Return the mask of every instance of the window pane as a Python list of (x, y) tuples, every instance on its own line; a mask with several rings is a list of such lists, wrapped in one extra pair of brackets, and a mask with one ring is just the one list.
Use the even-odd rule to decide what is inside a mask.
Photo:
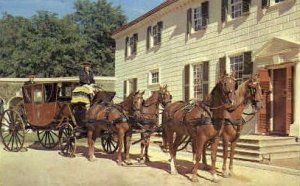
[(241, 84), (242, 83), (242, 79), (244, 68), (244, 60), (243, 55), (239, 55), (237, 56), (230, 57), (230, 67), (232, 72), (234, 72), (235, 76), (236, 80), (237, 78), (238, 84)]

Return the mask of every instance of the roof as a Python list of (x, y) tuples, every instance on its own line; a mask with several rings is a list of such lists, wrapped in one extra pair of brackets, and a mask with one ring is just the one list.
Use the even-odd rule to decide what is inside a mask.
[(139, 17), (135, 19), (127, 24), (119, 28), (114, 31), (113, 35), (115, 35), (119, 33), (136, 24), (140, 22), (148, 17), (165, 8), (166, 7), (167, 7), (176, 2), (180, 0), (165, 0), (165, 1), (156, 7)]
[(297, 50), (298, 51), (300, 47), (300, 43), (298, 43), (294, 41), (289, 40), (285, 38), (275, 37), (274, 37), (269, 41), (267, 42), (254, 54), (255, 58), (262, 58), (285, 53), (289, 52), (293, 50)]

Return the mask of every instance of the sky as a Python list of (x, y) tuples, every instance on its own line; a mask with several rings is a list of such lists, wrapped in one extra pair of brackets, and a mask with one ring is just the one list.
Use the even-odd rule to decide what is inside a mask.
[[(6, 12), (13, 15), (17, 16), (21, 16), (30, 17), (38, 10), (44, 10), (56, 13), (60, 16), (63, 16), (74, 11), (73, 6), (74, 0), (0, 0), (0, 14)], [(106, 0), (117, 6), (121, 6), (121, 7), (128, 18), (128, 22), (136, 18), (150, 10), (165, 0)]]

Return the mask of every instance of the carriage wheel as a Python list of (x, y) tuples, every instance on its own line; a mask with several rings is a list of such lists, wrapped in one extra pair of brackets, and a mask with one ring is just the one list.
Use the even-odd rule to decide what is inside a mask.
[(59, 130), (59, 141), (62, 155), (69, 157), (75, 157), (76, 147), (76, 139), (75, 132), (71, 124), (69, 123), (64, 123)]
[(21, 150), (23, 147), (25, 136), (25, 126), (21, 116), (20, 117), (19, 113), (14, 110), (9, 109), (4, 112), (1, 117), (1, 122), (0, 126), (1, 130), (0, 136), (1, 134), (1, 139), (6, 149), (9, 151), (17, 152)]
[(101, 137), (101, 143), (103, 150), (109, 154), (115, 153), (118, 148), (118, 140), (117, 140), (115, 135), (112, 134), (114, 133), (108, 132), (104, 132), (104, 133)]
[(38, 139), (42, 146), (46, 148), (47, 149), (52, 149), (58, 145), (59, 141), (59, 136), (58, 131), (54, 131), (54, 130), (49, 129), (47, 130), (37, 130), (37, 133)]
[(184, 136), (180, 143), (180, 144), (177, 149), (177, 151), (180, 151), (186, 148), (188, 145), (189, 144), (191, 143), (191, 137), (187, 135), (185, 136)]

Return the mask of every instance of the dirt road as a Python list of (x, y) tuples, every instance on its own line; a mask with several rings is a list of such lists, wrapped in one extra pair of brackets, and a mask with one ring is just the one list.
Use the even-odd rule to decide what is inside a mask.
[[(199, 179), (199, 183), (193, 183), (189, 180), (190, 174), (190, 169), (192, 165), (191, 160), (191, 155), (183, 152), (178, 154), (178, 163), (179, 175), (170, 175), (168, 171), (169, 167), (168, 161), (169, 155), (160, 151), (157, 145), (153, 144), (150, 148), (150, 153), (152, 162), (146, 165), (135, 164), (134, 166), (126, 167), (120, 167), (115, 163), (116, 155), (108, 155), (98, 150), (96, 154), (97, 161), (93, 162), (87, 161), (83, 154), (86, 150), (83, 143), (78, 149), (77, 158), (66, 158), (59, 155), (57, 150), (49, 151), (42, 149), (36, 149), (28, 148), (27, 152), (12, 153), (3, 150), (3, 146), (1, 143), (0, 148), (0, 186), (28, 186), (70, 186), (106, 185), (113, 186), (115, 185), (122, 186), (132, 185), (137, 186), (151, 186), (170, 185), (174, 186), (178, 185), (182, 186), (197, 185), (222, 185), (226, 186), (245, 185), (251, 185), (255, 186), (260, 185), (266, 186), (269, 185), (274, 186), (279, 185), (300, 186), (300, 176), (290, 175), (282, 173), (239, 166), (235, 166), (235, 176), (228, 178), (221, 178), (220, 183), (214, 183), (210, 182), (211, 176), (207, 171), (198, 170)], [(136, 158), (139, 151), (139, 145), (134, 145), (131, 151), (132, 159)], [(220, 171), (221, 166), (219, 162), (217, 165)]]

